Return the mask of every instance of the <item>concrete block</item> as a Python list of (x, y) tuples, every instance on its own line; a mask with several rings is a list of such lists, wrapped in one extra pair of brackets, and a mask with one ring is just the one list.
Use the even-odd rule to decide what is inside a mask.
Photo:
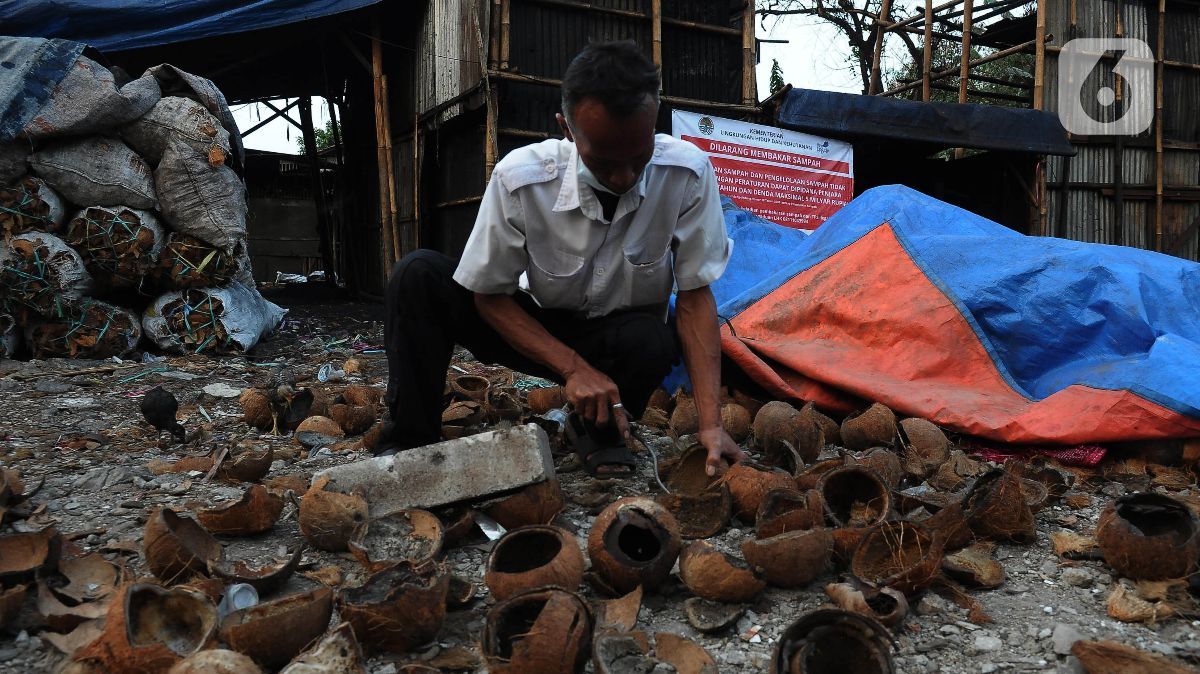
[(505, 430), (498, 430), (403, 451), (393, 456), (373, 458), (320, 471), (313, 478), (330, 477), (329, 489), (347, 493), (362, 487), (372, 517), (385, 516), (406, 508), (430, 508), (462, 501), (480, 500), (496, 494), (547, 480), (554, 476), (554, 465), (547, 435), (539, 426), (529, 424)]

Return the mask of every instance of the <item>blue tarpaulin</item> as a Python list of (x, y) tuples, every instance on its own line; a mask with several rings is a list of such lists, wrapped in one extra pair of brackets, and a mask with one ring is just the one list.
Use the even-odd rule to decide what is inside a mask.
[(0, 30), (8, 35), (59, 38), (81, 42), (103, 51), (114, 52), (276, 27), (350, 11), (376, 4), (381, 0), (260, 0), (249, 2), (238, 0), (173, 0), (167, 3), (142, 0), (0, 0)]

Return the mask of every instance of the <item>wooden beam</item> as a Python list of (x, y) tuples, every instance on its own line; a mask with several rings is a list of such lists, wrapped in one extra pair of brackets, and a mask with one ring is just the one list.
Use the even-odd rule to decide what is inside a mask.
[(334, 264), (330, 238), (330, 225), (320, 167), (321, 160), (317, 153), (311, 103), (311, 99), (306, 97), (300, 101), (299, 110), (302, 123), (303, 140), (309, 165), (310, 187), (317, 212), (317, 231), (326, 284), (333, 286), (339, 273)]
[(963, 18), (963, 29), (961, 47), (960, 74), (958, 103), (967, 103), (967, 89), (969, 74), (969, 63), (970, 59), (973, 0), (965, 0)]
[(662, 26), (663, 22), (662, 11), (662, 0), (651, 0), (651, 33), (652, 59), (653, 63), (661, 69), (662, 63)]
[(882, 0), (881, 10), (876, 24), (871, 71), (868, 90), (869, 95), (876, 95), (881, 90), (881, 56), (884, 44), (885, 24), (889, 21), (892, 0)]
[[(284, 107), (282, 111), (278, 111), (274, 106), (268, 106), (277, 111), (270, 115), (267, 119), (263, 120), (240, 134), (243, 138), (258, 130), (276, 118), (282, 116), (283, 112), (292, 108), (299, 104), (300, 98)], [(265, 101), (255, 101), (258, 102), (267, 102)]]
[(371, 63), (367, 59), (360, 49), (354, 43), (344, 31), (340, 29), (335, 32), (339, 39), (347, 49), (348, 53), (364, 67), (365, 71), (369, 73), (373, 72)]
[(511, 25), (511, 0), (501, 0), (501, 17), (500, 26), (501, 30), (500, 35), (501, 39), (500, 56), (500, 69), (505, 70), (509, 68)]
[(375, 127), (377, 147), (377, 177), (379, 200), (380, 234), (381, 238), (380, 253), (385, 284), (390, 275), (392, 266), (399, 258), (393, 256), (394, 246), (393, 221), (389, 202), (391, 171), (387, 148), (390, 131), (385, 134), (385, 129), (391, 125), (385, 114), (382, 53), (379, 37), (380, 30), (377, 17), (372, 26), (372, 68)]
[[(384, 74), (382, 78), (382, 104), (384, 117), (387, 122), (384, 127), (385, 139), (385, 157), (387, 164), (387, 176), (389, 219), (392, 232), (393, 255), (395, 260), (400, 260), (405, 253), (403, 239), (399, 231), (397, 219), (398, 212), (396, 194), (397, 187), (395, 172), (395, 159), (390, 120), (390, 104), (389, 81), (388, 75)], [(418, 142), (418, 138), (414, 136), (414, 144)]]
[[(891, 31), (926, 20), (928, 16), (928, 13), (919, 14), (897, 22), (891, 23), (885, 28), (885, 31)], [(957, 6), (965, 0), (951, 0), (928, 9), (934, 13)]]
[(1162, 252), (1164, 241), (1163, 208), (1164, 153), (1163, 143), (1164, 123), (1164, 68), (1163, 59), (1165, 55), (1165, 0), (1157, 0), (1157, 35), (1155, 57), (1155, 115), (1154, 119), (1155, 135), (1155, 202), (1154, 206), (1155, 250)]
[(284, 107), (283, 109), (277, 107), (269, 100), (261, 100), (262, 104), (266, 106), (275, 112), (275, 116), (281, 117), (302, 131), (304, 126), (286, 114), (285, 115), (285, 110), (295, 106), (305, 98), (301, 97), (297, 99), (297, 101)]
[[(970, 68), (1004, 58), (1014, 54), (1026, 51), (1036, 42), (1032, 40), (969, 62)], [(934, 81), (959, 74), (958, 66), (948, 69), (932, 72), (929, 80)], [(889, 90), (880, 95), (890, 96), (917, 88), (922, 82), (913, 82)]]
[(743, 11), (742, 40), (743, 59), (742, 68), (742, 105), (751, 106), (757, 102), (757, 92), (755, 88), (755, 60), (754, 56), (755, 42), (754, 13), (755, 5), (754, 0), (745, 0), (746, 4)]
[(1033, 98), (1033, 108), (1039, 110), (1044, 109), (1044, 73), (1046, 65), (1045, 55), (1046, 51), (1045, 39), (1046, 29), (1046, 3), (1051, 0), (1038, 0), (1036, 11), (1034, 81)]
[(504, 136), (528, 138), (540, 140), (548, 139), (552, 137), (550, 133), (539, 131), (526, 130), (513, 128), (499, 128), (497, 133)]
[(924, 24), (922, 70), (922, 101), (927, 102), (931, 99), (931, 83), (930, 76), (932, 61), (932, 38), (931, 34), (932, 28), (933, 5), (931, 0), (925, 0), (925, 19)]

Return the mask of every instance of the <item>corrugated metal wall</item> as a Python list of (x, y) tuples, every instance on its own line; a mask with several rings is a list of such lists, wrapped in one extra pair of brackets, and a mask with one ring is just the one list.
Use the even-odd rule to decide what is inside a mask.
[[(1048, 234), (1084, 241), (1154, 249), (1159, 245), (1155, 217), (1156, 157), (1154, 128), (1135, 137), (1072, 137), (1079, 154), (1074, 158), (1049, 157), (1046, 164), (1047, 210), (1045, 230)], [(1200, 237), (1193, 231), (1184, 242), (1180, 237), (1200, 214), (1197, 187), (1200, 183), (1200, 127), (1200, 71), (1165, 67), (1163, 81), (1164, 100), (1163, 121), (1163, 173), (1162, 246), (1165, 252), (1200, 261)], [(1050, 44), (1060, 46), (1073, 38), (1117, 36), (1117, 0), (1045, 0), (1047, 32), (1055, 37)], [(1200, 63), (1200, 6), (1172, 1), (1167, 3), (1164, 59), (1193, 64)], [(1142, 39), (1154, 49), (1157, 43), (1157, 1), (1124, 0), (1121, 5), (1123, 37)], [(1045, 108), (1052, 112), (1058, 109), (1059, 82), (1057, 53), (1047, 49), (1045, 68)], [(1110, 121), (1117, 112), (1116, 106), (1102, 108), (1095, 101), (1085, 102), (1093, 118)], [(1112, 62), (1101, 62), (1094, 77), (1111, 77)], [(1132, 92), (1153, 100), (1154, 90), (1149, 86)], [(1119, 165), (1124, 186), (1116, 185)], [(1124, 202), (1118, 214), (1118, 192)], [(1075, 24), (1071, 22), (1071, 6), (1075, 8)], [(1179, 239), (1180, 246), (1173, 250), (1167, 250)]]
[[(420, 32), (417, 50), (419, 60), (416, 73), (417, 111), (422, 112), (429, 110), (474, 87), (482, 76), (479, 46), (481, 42), (485, 50), (488, 43), (488, 15), (489, 3), (483, 0), (429, 0)], [(463, 112), (462, 103), (449, 108), (439, 116), (439, 121), (445, 121)]]

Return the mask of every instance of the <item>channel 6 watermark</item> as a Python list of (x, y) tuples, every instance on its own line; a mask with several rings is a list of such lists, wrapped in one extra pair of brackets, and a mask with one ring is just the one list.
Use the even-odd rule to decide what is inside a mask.
[(1118, 135), (1133, 136), (1145, 132), (1152, 125), (1154, 112), (1154, 55), (1148, 44), (1141, 40), (1128, 38), (1081, 38), (1069, 41), (1063, 47), (1058, 58), (1058, 115), (1065, 129), (1074, 135)]

